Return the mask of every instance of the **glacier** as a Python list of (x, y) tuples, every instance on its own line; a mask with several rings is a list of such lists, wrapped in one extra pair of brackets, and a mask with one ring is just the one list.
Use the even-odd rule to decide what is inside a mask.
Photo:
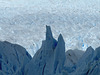
[(53, 36), (50, 26), (46, 26), (46, 35), (45, 40), (42, 41), (42, 43), (41, 48), (37, 51), (33, 57), (26, 51), (26, 49), (21, 46), (17, 44), (13, 44), (6, 41), (1, 41), (0, 44), (0, 75), (96, 75), (94, 74), (99, 75), (100, 73), (100, 47), (93, 49), (91, 46), (86, 49), (86, 51), (78, 50), (68, 50), (66, 53), (65, 48), (65, 42), (61, 33), (59, 36), (57, 41)]
[[(100, 1), (98, 0), (46, 0), (28, 0), (30, 1), (24, 0), (19, 0), (21, 1), (15, 0), (0, 0), (0, 52), (0, 75), (100, 75), (100, 45), (100, 31)], [(46, 39), (44, 36), (46, 32)], [(52, 34), (53, 30), (54, 34)], [(50, 26), (45, 26), (48, 25)], [(52, 27), (52, 31), (51, 30)]]
[(21, 46), (16, 44), (12, 44), (6, 41), (1, 42), (0, 40), (0, 75), (14, 75), (18, 70), (19, 69), (22, 67), (24, 67), (24, 65), (28, 63), (32, 58), (30, 54), (26, 51), (26, 49)]
[[(88, 12), (88, 13), (84, 11), (80, 12), (78, 10), (74, 12), (69, 10), (67, 12), (61, 13), (49, 13), (44, 11), (37, 14), (38, 13), (24, 14), (19, 14), (13, 17), (10, 16), (10, 18), (6, 17), (0, 17), (0, 38), (1, 36), (0, 40), (2, 41), (6, 41), (5, 40), (10, 42), (19, 44), (25, 47), (29, 53), (33, 56), (34, 56), (35, 52), (39, 49), (42, 43), (41, 43), (43, 38), (44, 39), (46, 38), (43, 36), (45, 33), (45, 25), (50, 25), (54, 34), (55, 39), (57, 39), (57, 37), (61, 32), (64, 38), (66, 47), (66, 51), (70, 49), (73, 49), (86, 50), (87, 47), (92, 46), (93, 48), (97, 48), (100, 44), (99, 39), (100, 39), (99, 34), (100, 36), (99, 30), (100, 32), (100, 19), (99, 12), (94, 12), (92, 13)], [(10, 9), (8, 7), (8, 10), (4, 11), (5, 13), (6, 12)], [(11, 11), (14, 10), (13, 8)], [(3, 11), (0, 11), (1, 12), (3, 12)], [(9, 13), (12, 14), (14, 13)], [(20, 13), (19, 11), (18, 13)], [(36, 34), (38, 35), (35, 35)]]
[(51, 30), (49, 26), (47, 26), (46, 36), (46, 40), (42, 42), (42, 46), (41, 47), (39, 51), (38, 49), (38, 51), (30, 62), (30, 64), (29, 62), (26, 66), (26, 71), (24, 72), (27, 72), (27, 75), (34, 75), (32, 74), (39, 75), (52, 75), (57, 73), (61, 73), (61, 69), (62, 70), (65, 59), (65, 54), (64, 56), (65, 52), (65, 47), (64, 43), (65, 44), (63, 40), (62, 35), (59, 36), (58, 41), (58, 43), (52, 36)]
[[(43, 36), (45, 33), (45, 25), (50, 25), (54, 33), (55, 40), (61, 32), (64, 38), (66, 47), (66, 51), (70, 49), (74, 49), (85, 50), (90, 46), (94, 47), (92, 48), (97, 48), (100, 44), (99, 39), (100, 41), (100, 36), (99, 38), (100, 32), (99, 34), (100, 28), (100, 1), (98, 0), (74, 0), (34, 0), (35, 1), (31, 0), (27, 1), (28, 0), (19, 0), (21, 1), (15, 0), (0, 0), (0, 35), (0, 40), (3, 41), (8, 41), (12, 43), (16, 43), (21, 45), (26, 48), (27, 51), (33, 56), (40, 47), (42, 43), (41, 43), (43, 38), (44, 39), (46, 38)], [(26, 41), (27, 39), (27, 43)], [(36, 34), (38, 35), (35, 35)]]

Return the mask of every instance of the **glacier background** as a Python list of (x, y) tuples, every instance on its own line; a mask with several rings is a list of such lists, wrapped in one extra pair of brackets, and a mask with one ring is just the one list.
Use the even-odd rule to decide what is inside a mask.
[(5, 40), (10, 42), (19, 44), (25, 47), (29, 53), (33, 56), (35, 52), (39, 49), (41, 45), (41, 41), (46, 37), (44, 37), (45, 31), (45, 27), (46, 25), (50, 25), (55, 35), (54, 36), (57, 40), (57, 35), (58, 37), (59, 33), (62, 33), (63, 36), (66, 44), (66, 50), (71, 49), (75, 49), (86, 50), (87, 47), (91, 46), (94, 48), (98, 48), (96, 47), (100, 46), (100, 31), (100, 1), (98, 0), (86, 0), (88, 1), (82, 0), (84, 1), (80, 0), (66, 0), (43, 0), (28, 0), (30, 1), (24, 0), (19, 0), (21, 1), (15, 0), (0, 0), (0, 39), (1, 41), (5, 41)]

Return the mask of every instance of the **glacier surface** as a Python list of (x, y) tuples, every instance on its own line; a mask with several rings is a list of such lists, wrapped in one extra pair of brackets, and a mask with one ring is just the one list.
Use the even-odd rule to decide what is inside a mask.
[(2, 42), (0, 42), (0, 75), (96, 75), (100, 75), (100, 47), (99, 47), (94, 50), (91, 46), (87, 48), (88, 49), (84, 52), (81, 50), (68, 50), (65, 54), (65, 43), (63, 38), (61, 34), (59, 35), (58, 40), (55, 40), (53, 37), (50, 26), (46, 26), (46, 39), (42, 41), (42, 45), (40, 49), (35, 53), (34, 57), (31, 57), (26, 50), (26, 49), (19, 45), (10, 43), (6, 41)]
[(57, 35), (58, 37), (59, 33), (62, 33), (63, 36), (65, 41), (66, 46), (66, 50), (71, 49), (87, 50), (85, 49), (90, 46), (91, 46), (94, 48), (98, 47), (100, 44), (99, 40), (100, 40), (100, 18), (100, 0), (74, 0), (76, 1), (70, 0), (33, 0), (35, 1), (31, 0), (27, 1), (28, 0), (19, 0), (21, 1), (15, 0), (0, 0), (0, 39), (1, 41), (5, 41), (5, 40), (10, 42), (19, 44), (25, 47), (29, 53), (33, 56), (38, 49), (39, 49), (41, 45), (42, 39), (44, 39), (45, 29), (45, 25), (49, 25), (51, 26), (54, 33), (54, 36), (57, 40)]

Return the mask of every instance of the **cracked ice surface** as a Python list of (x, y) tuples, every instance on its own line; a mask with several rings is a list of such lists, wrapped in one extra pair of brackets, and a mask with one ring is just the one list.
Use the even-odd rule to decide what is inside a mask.
[[(40, 48), (42, 40), (46, 38), (44, 37), (45, 33), (45, 25), (50, 25), (55, 35), (54, 36), (57, 40), (57, 38), (60, 32), (62, 34), (65, 40), (66, 44), (66, 50), (71, 49), (75, 49), (77, 48), (82, 50), (86, 50), (87, 47), (91, 45), (94, 48), (100, 46), (100, 31), (100, 4), (99, 6), (100, 1), (98, 0), (91, 0), (93, 1), (88, 0), (85, 2), (83, 0), (82, 2), (79, 0), (78, 2), (76, 1), (74, 2), (73, 0), (68, 2), (63, 2), (66, 0), (59, 1), (61, 0), (55, 1), (57, 0), (51, 1), (53, 0), (45, 0), (42, 3), (43, 0), (40, 0), (40, 2), (36, 1), (32, 6), (32, 0), (29, 1), (31, 4), (27, 3), (27, 1), (23, 0), (20, 1), (23, 3), (19, 3), (19, 1), (16, 2), (12, 1), (12, 4), (10, 1), (6, 0), (1, 0), (0, 3), (0, 40), (5, 40), (10, 41), (10, 42), (19, 44), (25, 47), (32, 56), (33, 56), (36, 51)], [(28, 8), (27, 6), (26, 8), (27, 4), (31, 5)], [(89, 3), (86, 6), (86, 2)], [(46, 4), (44, 6), (44, 3), (48, 3)], [(24, 1), (24, 5), (23, 2)], [(45, 8), (46, 7), (48, 8)]]

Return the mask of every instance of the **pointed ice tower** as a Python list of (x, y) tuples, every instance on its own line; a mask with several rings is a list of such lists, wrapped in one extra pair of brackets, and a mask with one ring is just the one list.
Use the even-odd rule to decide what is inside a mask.
[[(54, 49), (55, 49), (56, 45), (57, 45), (57, 41), (53, 38), (52, 32), (50, 26), (46, 26), (46, 38), (45, 43), (48, 50), (50, 48), (51, 50), (51, 48)], [(49, 48), (48, 48), (48, 47), (49, 47)]]
[(46, 26), (46, 40), (52, 40), (53, 38), (50, 26)]
[(86, 64), (91, 60), (94, 54), (94, 50), (91, 46), (89, 47), (88, 47), (86, 51), (82, 56), (78, 62), (77, 66), (80, 66), (85, 63)]
[(72, 73), (72, 75), (89, 75), (87, 74), (89, 71), (90, 66), (89, 68), (90, 65), (89, 65), (92, 59), (93, 59), (94, 54), (94, 50), (91, 46), (89, 47), (88, 47), (86, 51), (79, 60), (77, 64), (76, 63), (76, 68), (75, 72)]
[(61, 34), (60, 34), (58, 38), (58, 43), (55, 50), (54, 61), (54, 74), (59, 73), (61, 73), (62, 70), (64, 65), (65, 59), (65, 43), (63, 38)]
[(58, 41), (58, 42), (53, 38), (50, 26), (46, 26), (46, 40), (43, 41), (42, 44), (41, 48), (39, 49), (33, 58), (30, 62), (26, 67), (25, 70), (25, 74), (28, 75), (54, 75), (54, 73), (57, 74), (57, 73), (61, 73), (61, 69), (62, 70), (65, 58), (65, 45), (62, 35), (59, 36)]

